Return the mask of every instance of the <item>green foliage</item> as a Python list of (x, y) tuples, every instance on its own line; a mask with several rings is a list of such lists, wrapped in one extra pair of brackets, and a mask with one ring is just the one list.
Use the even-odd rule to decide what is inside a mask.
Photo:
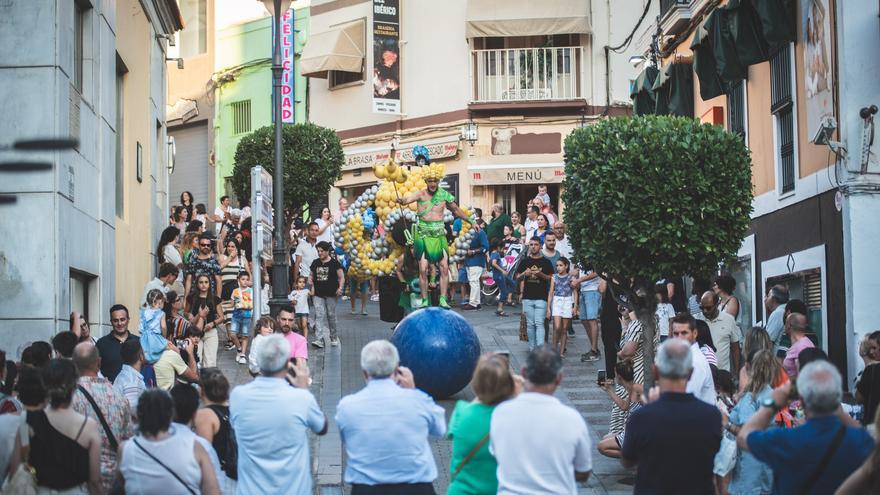
[[(295, 212), (301, 212), (304, 205), (312, 204), (326, 198), (329, 189), (341, 176), (341, 168), (345, 160), (343, 150), (335, 131), (310, 123), (290, 125), (286, 124), (282, 126), (283, 159), (284, 167), (284, 204)], [(250, 169), (257, 165), (261, 165), (271, 174), (274, 168), (274, 129), (271, 125), (258, 129), (240, 140), (235, 153), (235, 162), (231, 183), (238, 198), (250, 198)]]
[(611, 118), (572, 132), (565, 140), (566, 175), (562, 196), (565, 206), (565, 218), (576, 260), (590, 262), (597, 269), (624, 279), (641, 276), (654, 281), (667, 275), (707, 275), (736, 254), (750, 223), (752, 192), (749, 151), (738, 136), (714, 125), (702, 124), (695, 119), (665, 116), (643, 116), (634, 118)]

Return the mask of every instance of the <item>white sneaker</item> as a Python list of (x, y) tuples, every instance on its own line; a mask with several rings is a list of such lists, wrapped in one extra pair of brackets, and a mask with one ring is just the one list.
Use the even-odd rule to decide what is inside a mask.
[(379, 295), (377, 294), (375, 294), (370, 297), (370, 300), (374, 302), (378, 302), (379, 300)]
[(238, 364), (246, 364), (247, 362), (247, 358), (242, 354), (238, 356), (236, 360)]
[(337, 338), (331, 338), (330, 341), (330, 345), (334, 347), (338, 346), (340, 344), (340, 340)]
[(312, 346), (317, 347), (315, 348), (323, 349), (325, 346), (323, 339), (323, 338), (319, 339), (316, 339), (311, 342)]

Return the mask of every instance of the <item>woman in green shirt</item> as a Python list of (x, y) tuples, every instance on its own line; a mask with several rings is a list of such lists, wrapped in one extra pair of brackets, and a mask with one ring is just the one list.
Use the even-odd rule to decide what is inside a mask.
[(458, 401), (449, 422), (448, 435), (453, 441), (452, 458), (450, 465), (450, 484), (446, 495), (465, 495), (494, 494), (498, 491), (497, 470), (497, 463), (494, 457), (489, 451), (489, 435), (491, 415), (498, 404), (515, 396), (522, 388), (522, 379), (510, 372), (508, 359), (504, 355), (488, 354), (481, 358), (475, 370), (471, 385), (477, 397), (473, 402)]

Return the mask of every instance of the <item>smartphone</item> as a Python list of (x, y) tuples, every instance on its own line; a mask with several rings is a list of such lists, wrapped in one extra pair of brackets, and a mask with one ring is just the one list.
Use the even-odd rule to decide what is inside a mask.
[(605, 383), (607, 379), (606, 371), (604, 370), (599, 370), (597, 373), (597, 384), (600, 386), (604, 386)]
[(296, 358), (290, 358), (289, 361), (289, 365), (287, 369), (288, 374), (292, 377), (290, 378), (295, 378), (296, 376), (296, 372), (294, 367), (296, 364)]

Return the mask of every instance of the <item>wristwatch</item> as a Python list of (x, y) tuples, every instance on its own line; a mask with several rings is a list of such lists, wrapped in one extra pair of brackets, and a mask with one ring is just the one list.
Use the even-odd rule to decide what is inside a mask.
[(773, 411), (774, 414), (781, 410), (781, 407), (777, 405), (774, 399), (769, 397), (761, 401), (761, 406), (769, 408)]

